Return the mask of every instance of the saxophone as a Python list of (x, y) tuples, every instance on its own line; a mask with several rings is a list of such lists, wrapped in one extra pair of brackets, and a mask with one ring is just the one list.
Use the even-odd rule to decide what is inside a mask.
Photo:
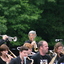
[(29, 61), (30, 60), (33, 61), (29, 64), (33, 64), (34, 62), (34, 60), (29, 58), (30, 57), (27, 57)]
[(54, 57), (52, 59), (49, 64), (53, 64), (57, 56), (57, 53), (54, 53)]

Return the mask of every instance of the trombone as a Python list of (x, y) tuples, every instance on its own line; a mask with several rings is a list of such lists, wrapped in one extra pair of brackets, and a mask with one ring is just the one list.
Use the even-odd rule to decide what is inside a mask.
[(10, 41), (17, 41), (17, 37), (15, 36), (16, 37), (12, 37), (5, 35), (0, 35), (0, 36), (4, 37), (3, 36), (7, 37), (5, 36), (9, 37), (7, 39)]
[(15, 58), (18, 57), (9, 49), (10, 54)]

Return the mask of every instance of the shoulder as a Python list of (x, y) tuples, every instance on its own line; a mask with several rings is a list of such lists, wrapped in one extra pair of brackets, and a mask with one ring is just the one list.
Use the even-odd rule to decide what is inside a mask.
[(51, 57), (47, 54), (46, 55), (47, 57)]
[(19, 57), (15, 58), (11, 59), (13, 60), (17, 60), (21, 58)]
[(20, 57), (16, 57), (18, 58), (12, 58), (10, 62), (10, 64), (13, 64), (16, 63), (19, 59), (20, 61)]
[(32, 56), (31, 58), (33, 59), (34, 58), (38, 58), (40, 55), (38, 51), (37, 53)]
[(51, 59), (51, 58), (47, 53), (45, 56), (50, 59)]

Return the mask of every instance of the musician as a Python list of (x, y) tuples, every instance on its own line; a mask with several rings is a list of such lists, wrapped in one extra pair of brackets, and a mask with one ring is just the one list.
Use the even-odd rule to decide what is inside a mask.
[(32, 52), (32, 45), (30, 43), (26, 43), (22, 46), (24, 46), (28, 47), (28, 55), (31, 59), (31, 56), (35, 54), (36, 53)]
[[(35, 41), (36, 35), (37, 37), (36, 31), (31, 30), (33, 31), (29, 31), (28, 35), (29, 39), (28, 41), (25, 41), (25, 43), (30, 43), (31, 44), (33, 48), (37, 48), (37, 42)], [(34, 49), (33, 50), (34, 52)]]
[[(11, 60), (9, 64), (30, 64), (31, 62), (32, 61), (28, 59), (28, 48), (25, 46), (21, 46), (19, 50), (19, 56), (18, 57)], [(25, 59), (24, 60), (24, 58), (25, 58)]]
[(46, 54), (48, 51), (48, 43), (45, 41), (43, 40), (38, 43), (38, 48), (39, 52), (38, 52), (34, 55), (31, 57), (34, 61), (34, 63), (32, 64), (41, 64), (39, 63), (43, 64), (44, 60), (46, 63), (47, 64), (51, 61), (51, 57), (47, 54)]
[(62, 53), (63, 49), (63, 44), (60, 42), (59, 42), (55, 44), (54, 48), (54, 52), (57, 53), (57, 57), (56, 60), (58, 61), (64, 54)]
[(0, 45), (4, 44), (5, 43), (9, 44), (8, 43), (9, 41), (8, 40), (8, 36), (7, 35), (3, 35), (2, 38), (1, 40), (0, 38)]
[(9, 47), (5, 44), (2, 44), (0, 47), (0, 64), (8, 64), (13, 57), (8, 54)]

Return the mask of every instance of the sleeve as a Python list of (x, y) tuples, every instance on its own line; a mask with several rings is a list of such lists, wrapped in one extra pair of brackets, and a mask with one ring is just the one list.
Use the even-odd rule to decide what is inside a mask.
[(6, 41), (2, 39), (0, 39), (0, 45), (4, 44)]

